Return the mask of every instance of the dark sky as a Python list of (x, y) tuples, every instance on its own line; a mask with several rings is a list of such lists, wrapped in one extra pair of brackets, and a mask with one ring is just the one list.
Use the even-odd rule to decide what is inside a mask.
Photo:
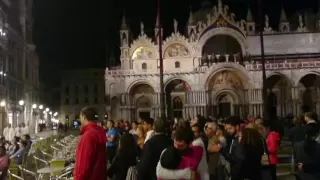
[[(139, 33), (140, 21), (143, 21), (145, 25), (145, 30), (147, 34), (153, 34), (153, 32), (156, 16), (156, 0), (141, 0), (137, 1), (131, 0), (34, 0), (34, 39), (40, 59), (40, 79), (46, 83), (53, 83), (59, 79), (59, 73), (61, 69), (88, 68), (103, 68), (111, 64), (107, 60), (106, 50), (108, 46), (109, 52), (115, 52), (116, 58), (120, 57), (118, 48), (119, 40), (119, 36), (118, 32), (123, 12), (125, 11), (131, 29), (135, 36)], [(200, 6), (202, 0), (161, 0), (162, 16), (162, 23), (164, 27), (164, 34), (167, 35), (172, 32), (173, 26), (173, 18), (177, 19), (182, 32), (188, 18), (190, 5), (195, 12)], [(264, 11), (269, 14), (271, 24), (277, 25), (279, 18), (282, 4), (286, 10), (288, 16), (301, 9), (314, 8), (315, 11), (318, 5), (317, 0), (264, 0)], [(224, 3), (230, 6), (230, 10), (236, 14), (236, 18), (245, 18), (248, 6), (250, 6), (255, 17), (257, 13), (257, 0), (223, 0)], [(212, 0), (213, 3), (216, 4), (216, 0)]]

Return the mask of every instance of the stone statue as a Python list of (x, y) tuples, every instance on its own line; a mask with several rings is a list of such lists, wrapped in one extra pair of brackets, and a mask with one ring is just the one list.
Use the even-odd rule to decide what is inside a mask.
[(125, 33), (123, 33), (122, 40), (122, 46), (126, 46), (127, 44), (127, 38)]
[(301, 28), (303, 28), (304, 27), (303, 22), (302, 15), (299, 15), (298, 20), (300, 29)]
[(140, 24), (140, 32), (142, 36), (144, 33), (144, 23), (142, 21)]
[(265, 15), (265, 28), (269, 28), (269, 19), (268, 15)]
[(206, 16), (207, 18), (207, 25), (209, 26), (211, 23), (212, 22), (211, 15), (209, 12)]
[(235, 20), (235, 15), (236, 14), (232, 13), (231, 12), (230, 17), (231, 22), (233, 22), (234, 24)]
[(225, 16), (228, 15), (229, 6), (228, 8), (228, 6), (224, 6), (224, 12), (223, 13)]
[(213, 16), (217, 16), (218, 13), (217, 8), (215, 5), (213, 8)]
[(176, 19), (174, 19), (174, 33), (177, 33), (178, 31), (178, 23)]

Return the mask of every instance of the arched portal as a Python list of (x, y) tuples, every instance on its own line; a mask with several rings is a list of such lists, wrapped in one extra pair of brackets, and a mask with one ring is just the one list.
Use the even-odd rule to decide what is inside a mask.
[(203, 65), (212, 63), (223, 62), (242, 62), (242, 48), (238, 41), (234, 38), (228, 35), (216, 35), (207, 40), (202, 49), (202, 63)]
[(209, 79), (207, 83), (209, 99), (209, 107), (208, 112), (211, 116), (218, 117), (227, 117), (233, 115), (237, 115), (242, 116), (248, 113), (248, 109), (246, 101), (246, 97), (247, 93), (243, 81), (236, 70), (222, 70), (214, 73)]
[(231, 94), (225, 93), (221, 93), (217, 98), (218, 108), (218, 112), (221, 117), (227, 117), (231, 115), (232, 113), (232, 108), (233, 100), (231, 96), (229, 95)]
[(173, 79), (175, 80), (171, 80), (165, 87), (166, 98), (167, 112), (168, 119), (178, 118), (182, 118), (184, 117), (183, 112), (183, 108), (184, 108), (186, 92), (189, 92), (190, 90), (190, 86), (184, 81), (180, 79)]
[(291, 80), (283, 74), (277, 73), (278, 74), (273, 74), (266, 79), (266, 87), (268, 92), (267, 101), (268, 110), (269, 118), (274, 118), (278, 116), (285, 116), (292, 112), (291, 99), (292, 101), (291, 92), (291, 88), (293, 84)]
[(307, 74), (301, 78), (298, 85), (299, 93), (299, 98), (301, 101), (301, 108), (302, 112), (310, 112), (310, 111), (319, 113), (320, 109), (319, 102), (318, 100), (320, 92), (319, 93), (320, 81), (320, 75), (316, 74)]
[(112, 98), (110, 104), (111, 109), (109, 110), (111, 110), (110, 114), (111, 116), (110, 118), (114, 120), (116, 120), (120, 118), (121, 118), (120, 113), (120, 100), (119, 98), (115, 96), (115, 97)]
[(153, 106), (153, 102), (152, 100), (155, 93), (155, 92), (154, 88), (150, 85), (146, 83), (138, 83), (136, 84), (130, 88), (129, 92), (130, 96), (130, 104), (135, 107), (135, 110), (132, 111), (134, 117), (132, 118), (146, 118), (151, 116), (152, 106)]

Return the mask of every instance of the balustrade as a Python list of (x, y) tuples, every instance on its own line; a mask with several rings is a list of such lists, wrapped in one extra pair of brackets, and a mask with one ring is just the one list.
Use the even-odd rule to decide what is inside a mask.
[[(226, 54), (224, 57), (224, 61), (222, 62), (216, 59), (221, 59), (221, 55), (207, 55), (204, 57), (196, 58), (195, 60), (199, 66), (191, 70), (187, 69), (186, 70), (182, 69), (164, 70), (164, 74), (186, 73), (201, 72), (206, 72), (208, 68), (215, 65), (219, 63), (233, 63), (241, 64), (249, 71), (257, 71), (262, 69), (262, 65), (259, 61), (252, 62), (246, 61), (246, 58), (242, 58), (237, 54), (232, 55)], [(266, 61), (265, 66), (266, 70), (278, 70), (291, 69), (320, 68), (320, 60), (318, 57), (313, 59), (302, 59), (296, 60), (274, 61)], [(150, 75), (159, 74), (159, 69), (153, 70), (135, 71), (131, 69), (127, 70), (115, 69), (111, 70), (107, 68), (105, 72), (105, 76), (109, 76), (144, 75)]]

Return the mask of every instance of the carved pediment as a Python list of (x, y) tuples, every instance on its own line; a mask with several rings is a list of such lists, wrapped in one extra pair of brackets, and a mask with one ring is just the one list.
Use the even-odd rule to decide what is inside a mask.
[(235, 20), (235, 14), (229, 12), (229, 8), (227, 5), (223, 5), (221, 1), (222, 0), (218, 0), (218, 5), (213, 7), (212, 12), (212, 13), (207, 14), (206, 22), (202, 22), (202, 21), (197, 22), (197, 30), (200, 35), (203, 34), (206, 30), (208, 28), (230, 27), (237, 28), (242, 34), (246, 35), (245, 26), (246, 28), (246, 22), (245, 20), (241, 20), (237, 22)]
[[(146, 33), (141, 35), (139, 35), (137, 39), (133, 41), (131, 45), (130, 46), (130, 52), (132, 59), (137, 58), (137, 57), (139, 53), (137, 52), (140, 52), (140, 57), (143, 57), (147, 59), (154, 58), (155, 56), (155, 52), (156, 52), (154, 48), (155, 44), (152, 42), (151, 38), (147, 37)], [(152, 53), (152, 57), (151, 55)]]

